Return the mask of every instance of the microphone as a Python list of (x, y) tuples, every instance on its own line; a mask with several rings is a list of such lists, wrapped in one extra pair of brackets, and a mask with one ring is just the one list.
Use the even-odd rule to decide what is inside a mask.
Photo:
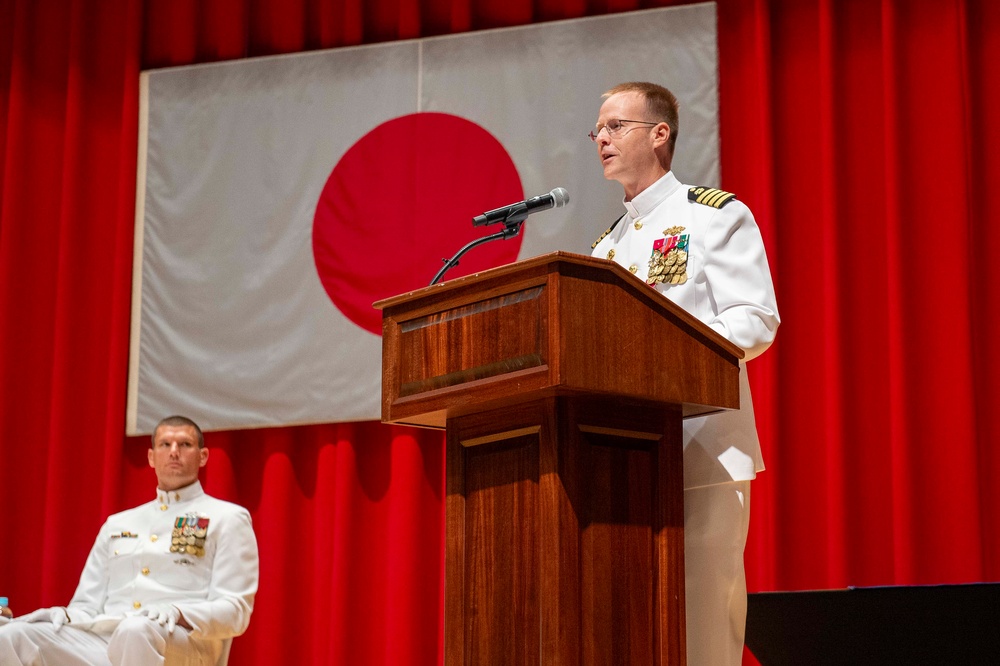
[(501, 222), (508, 223), (523, 221), (529, 214), (563, 206), (570, 201), (566, 190), (559, 186), (550, 192), (527, 200), (488, 211), (483, 214), (473, 218), (473, 226), (483, 226)]

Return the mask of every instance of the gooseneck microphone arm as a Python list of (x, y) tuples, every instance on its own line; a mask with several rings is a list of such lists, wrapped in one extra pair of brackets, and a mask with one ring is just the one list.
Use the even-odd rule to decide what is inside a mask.
[(481, 226), (502, 222), (504, 226), (503, 230), (482, 238), (474, 240), (463, 247), (450, 259), (443, 259), (444, 265), (430, 282), (430, 286), (438, 283), (447, 271), (457, 265), (461, 256), (473, 248), (490, 241), (513, 238), (519, 234), (524, 221), (527, 217), (533, 213), (563, 206), (569, 201), (569, 196), (565, 189), (560, 187), (554, 189), (547, 194), (489, 211), (473, 219), (473, 226)]
[(459, 264), (459, 259), (467, 252), (473, 248), (491, 241), (498, 240), (504, 240), (517, 236), (520, 231), (527, 214), (526, 212), (523, 218), (509, 223), (505, 222), (505, 226), (503, 230), (490, 235), (472, 241), (464, 246), (450, 259), (443, 259), (444, 265), (437, 273), (431, 281), (429, 286), (436, 284), (440, 281), (446, 272)]

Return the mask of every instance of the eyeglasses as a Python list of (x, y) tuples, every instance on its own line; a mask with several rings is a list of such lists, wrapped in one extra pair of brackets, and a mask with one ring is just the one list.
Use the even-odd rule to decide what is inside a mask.
[(650, 125), (658, 125), (660, 122), (655, 122), (620, 119), (611, 119), (604, 125), (598, 127), (597, 131), (591, 131), (588, 135), (591, 140), (596, 142), (601, 131), (606, 129), (610, 137), (615, 138), (619, 137), (629, 130), (624, 129), (624, 123), (632, 123)]

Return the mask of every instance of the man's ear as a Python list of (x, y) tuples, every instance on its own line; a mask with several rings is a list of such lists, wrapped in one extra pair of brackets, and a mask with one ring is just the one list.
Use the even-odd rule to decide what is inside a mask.
[(209, 456), (209, 449), (204, 447), (200, 449), (200, 460), (199, 467), (204, 467), (207, 463)]
[(153, 448), (149, 448), (147, 451), (147, 455), (148, 463), (151, 468), (154, 467), (154, 452)]
[(661, 122), (653, 128), (655, 134), (654, 139), (654, 146), (658, 148), (661, 146), (665, 146), (669, 141), (671, 133), (669, 126), (666, 122)]

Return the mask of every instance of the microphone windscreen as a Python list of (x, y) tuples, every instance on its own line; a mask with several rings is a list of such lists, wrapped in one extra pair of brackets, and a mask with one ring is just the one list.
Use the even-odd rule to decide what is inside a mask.
[(567, 191), (561, 187), (557, 187), (550, 192), (553, 198), (554, 206), (556, 208), (563, 206), (569, 202), (569, 196)]

